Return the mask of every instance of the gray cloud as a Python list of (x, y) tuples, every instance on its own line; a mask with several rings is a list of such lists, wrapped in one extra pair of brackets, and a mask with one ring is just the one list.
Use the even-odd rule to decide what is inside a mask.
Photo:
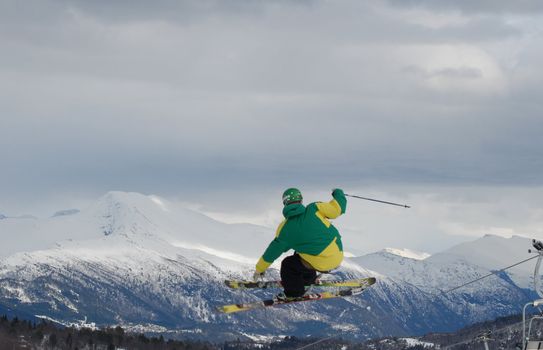
[(0, 38), (4, 44), (0, 62), (0, 147), (4, 151), (0, 176), (0, 212), (8, 214), (17, 198), (51, 197), (61, 192), (93, 195), (112, 189), (195, 196), (210, 202), (213, 193), (228, 190), (279, 192), (285, 184), (304, 184), (312, 190), (322, 186), (401, 184), (542, 186), (541, 100), (541, 32), (530, 29), (537, 15), (526, 13), (511, 22), (510, 16), (522, 12), (497, 5), (480, 16), (481, 9), (491, 6), (484, 2), (460, 13), (444, 8), (405, 7), (385, 2), (196, 1), (182, 2), (89, 2), (48, 1), (24, 4), (9, 1), (0, 3)]
[(460, 10), (467, 13), (526, 13), (531, 14), (537, 12), (543, 12), (543, 5), (540, 1), (534, 0), (521, 0), (517, 1), (499, 0), (484, 0), (474, 1), (464, 0), (458, 1), (436, 0), (387, 0), (392, 4), (399, 6), (418, 6), (425, 7), (436, 10)]

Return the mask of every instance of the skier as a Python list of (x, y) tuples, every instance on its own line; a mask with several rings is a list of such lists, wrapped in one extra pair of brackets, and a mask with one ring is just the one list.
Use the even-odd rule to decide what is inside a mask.
[(343, 249), (340, 235), (337, 229), (330, 223), (329, 219), (334, 219), (345, 213), (347, 201), (342, 189), (335, 189), (332, 193), (333, 199), (329, 202), (315, 202), (305, 206), (301, 203), (303, 199), (301, 192), (295, 188), (289, 188), (283, 194), (283, 214), (285, 219), (278, 227), (275, 238), (270, 244), (256, 265), (256, 269), (253, 277), (255, 281), (263, 277), (268, 267), (283, 253), (291, 249), (296, 252), (292, 255), (287, 257), (282, 261), (280, 274), (284, 291), (275, 297), (280, 300), (287, 300), (302, 297), (305, 293), (305, 286), (315, 283), (317, 272), (327, 272), (336, 268), (340, 265), (343, 259)]

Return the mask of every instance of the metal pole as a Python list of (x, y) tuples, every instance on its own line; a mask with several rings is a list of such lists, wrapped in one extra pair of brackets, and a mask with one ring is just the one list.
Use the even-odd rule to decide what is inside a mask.
[(531, 332), (533, 321), (537, 319), (543, 319), (543, 316), (535, 316), (533, 317), (532, 317), (529, 323), (528, 332), (528, 337), (527, 335), (528, 339), (529, 339)]
[(364, 197), (359, 196), (355, 195), (345, 194), (345, 196), (350, 197), (366, 200), (371, 201), (387, 204), (392, 205), (398, 206), (406, 208), (412, 208), (409, 206), (404, 204), (400, 204), (392, 202), (385, 201), (381, 200)]
[(523, 308), (523, 321), (522, 325), (523, 329), (523, 345), (522, 350), (526, 349), (527, 344), (526, 333), (526, 329), (525, 324), (526, 316), (525, 318), (526, 310), (527, 306), (534, 304), (531, 302), (526, 304), (525, 305)]
[(541, 263), (543, 259), (543, 251), (539, 250), (538, 251), (537, 251), (539, 255), (535, 268), (534, 273), (534, 288), (537, 294), (542, 298), (543, 298), (543, 291), (541, 290), (540, 279), (540, 271)]

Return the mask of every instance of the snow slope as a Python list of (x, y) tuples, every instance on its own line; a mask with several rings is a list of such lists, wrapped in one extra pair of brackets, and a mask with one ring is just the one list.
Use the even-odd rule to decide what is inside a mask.
[[(491, 235), (487, 235), (473, 241), (460, 244), (444, 251), (433, 255), (423, 260), (414, 259), (396, 254), (390, 250), (386, 250), (351, 259), (355, 262), (370, 269), (399, 280), (403, 280), (427, 290), (436, 289), (445, 290), (453, 288), (471, 280), (514, 264), (530, 257), (528, 250), (531, 246), (531, 239), (517, 236), (507, 238)], [(506, 276), (512, 280), (519, 288), (533, 289), (533, 273), (536, 260), (532, 260), (506, 271)], [(492, 277), (480, 283), (493, 283), (500, 277)], [(479, 284), (465, 288), (481, 288)]]
[(258, 258), (273, 237), (274, 231), (262, 227), (246, 224), (225, 224), (193, 211), (175, 205), (155, 196), (146, 196), (136, 193), (110, 192), (101, 198), (87, 209), (70, 215), (62, 215), (42, 220), (32, 219), (15, 219), (9, 218), (0, 222), (0, 233), (17, 238), (4, 241), (0, 249), (0, 257), (8, 256), (14, 253), (51, 248), (68, 241), (90, 240), (113, 234), (135, 237), (152, 236), (163, 240), (175, 246), (211, 251), (218, 255), (237, 256), (245, 260)]
[[(457, 261), (469, 261), (470, 263), (481, 267), (487, 271), (492, 271), (499, 270), (523, 260), (529, 258), (528, 249), (532, 247), (531, 239), (526, 237), (514, 236), (510, 238), (506, 238), (494, 235), (487, 235), (474, 241), (460, 244), (433, 256), (428, 259), (428, 263), (439, 264), (445, 264)], [(524, 288), (533, 289), (533, 273), (536, 261), (536, 259), (508, 270), (507, 273), (516, 284)]]
[(420, 252), (404, 248), (403, 249), (393, 248), (387, 248), (383, 249), (384, 252), (403, 257), (418, 260), (423, 260), (429, 257), (431, 255), (429, 254), (424, 252)]

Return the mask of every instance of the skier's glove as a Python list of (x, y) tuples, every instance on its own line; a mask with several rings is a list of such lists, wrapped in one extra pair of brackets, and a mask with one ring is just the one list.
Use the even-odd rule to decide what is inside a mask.
[(261, 272), (255, 271), (253, 275), (253, 281), (257, 282), (258, 281), (263, 279), (265, 274), (265, 272)]
[(343, 190), (338, 188), (334, 188), (332, 191), (332, 196), (335, 197), (336, 195), (343, 196), (344, 196), (344, 194)]

